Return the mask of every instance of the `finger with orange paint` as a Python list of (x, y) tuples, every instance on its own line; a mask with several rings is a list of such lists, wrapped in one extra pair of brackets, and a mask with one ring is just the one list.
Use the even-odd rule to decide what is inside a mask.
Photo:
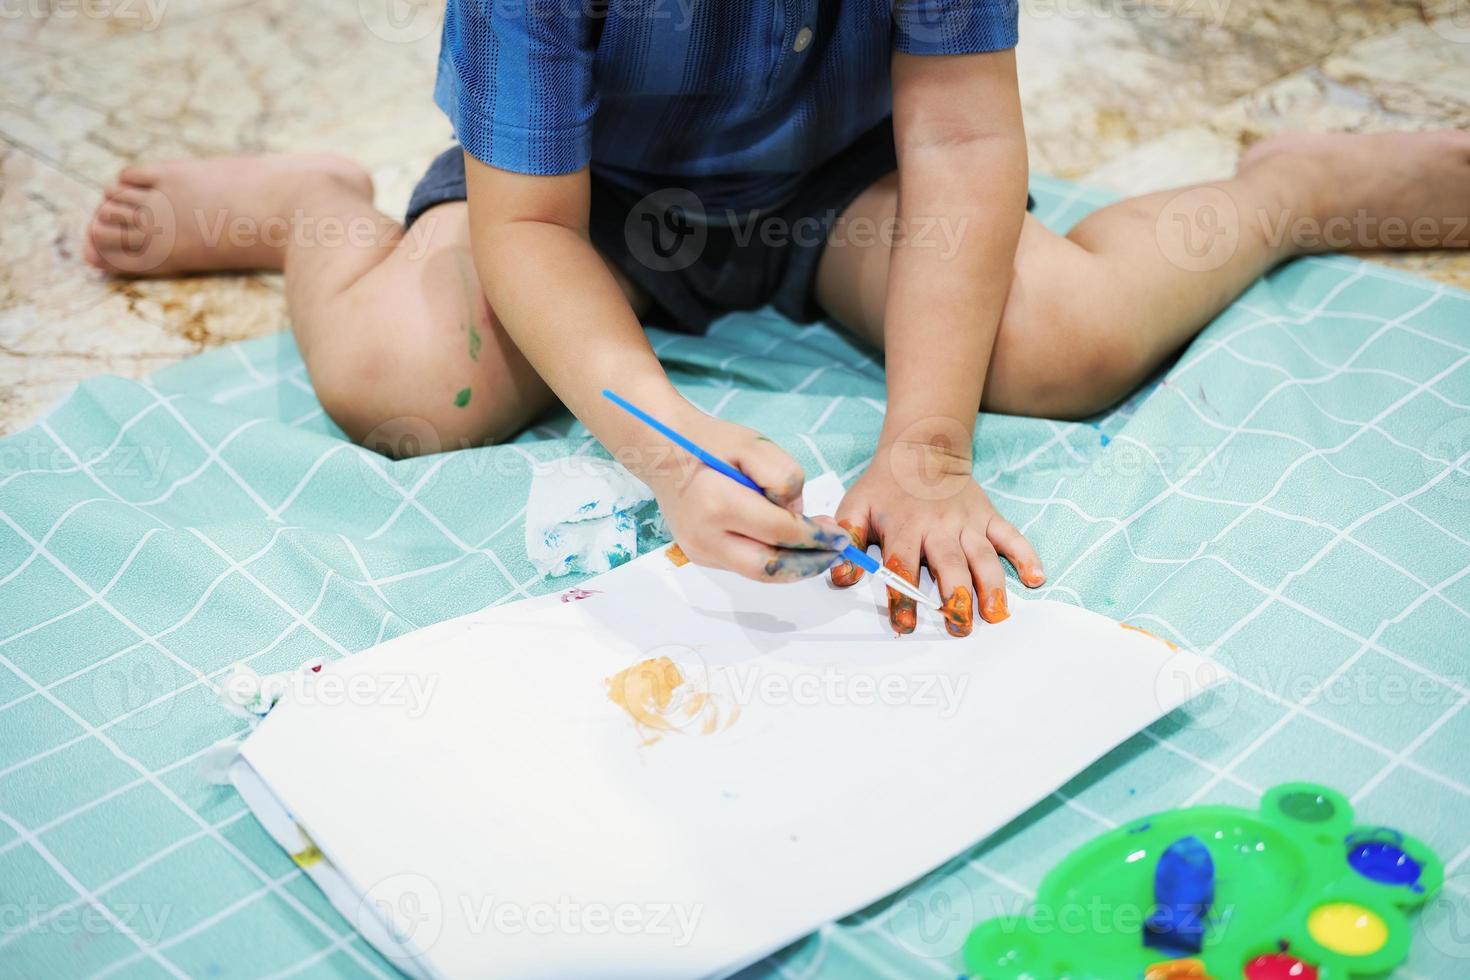
[(1007, 558), (1016, 570), (1021, 582), (1029, 588), (1036, 588), (1044, 584), (1046, 578), (1043, 566), (1035, 550), (1016, 527), (997, 514), (989, 523), (986, 534), (988, 540), (997, 553)]
[(924, 542), (925, 559), (936, 580), (943, 605), (940, 610), (947, 631), (951, 636), (962, 637), (969, 635), (973, 627), (973, 590), (971, 574), (966, 556), (960, 544), (960, 534), (938, 534)]
[[(887, 591), (890, 624), (895, 633), (902, 635), (914, 632), (917, 624), (917, 601), (889, 587)], [(917, 585), (918, 577), (901, 558), (895, 556), (885, 560), (885, 566), (911, 583)]]
[[(920, 555), (920, 541), (895, 530), (885, 530), (882, 540), (884, 563), (887, 568), (917, 586)], [(887, 591), (890, 624), (895, 633), (902, 635), (914, 632), (917, 624), (917, 602), (913, 599), (889, 587)]]
[(998, 623), (1008, 618), (1004, 572), (997, 552), (986, 536), (968, 528), (961, 535), (961, 544), (966, 555), (976, 589), (976, 603), (981, 618), (988, 623)]
[[(850, 561), (844, 561), (831, 568), (831, 581), (834, 586), (841, 588), (849, 587), (860, 581), (864, 574), (863, 569)], [(855, 548), (866, 551), (868, 542), (866, 526), (859, 520), (849, 520), (845, 518), (838, 520), (838, 525), (847, 531)]]
[(969, 587), (961, 585), (954, 588), (945, 599), (941, 611), (947, 631), (954, 637), (961, 638), (969, 635), (973, 627), (973, 598)]

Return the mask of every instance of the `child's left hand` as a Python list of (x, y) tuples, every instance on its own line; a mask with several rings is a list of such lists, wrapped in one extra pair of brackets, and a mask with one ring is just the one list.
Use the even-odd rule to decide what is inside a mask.
[[(874, 541), (881, 543), (885, 565), (917, 583), (921, 556), (938, 583), (946, 627), (952, 636), (970, 634), (976, 593), (981, 617), (991, 624), (1006, 619), (1005, 574), (998, 556), (1009, 558), (1026, 587), (1037, 587), (1046, 580), (1042, 565), (1031, 545), (1012, 524), (999, 514), (973, 476), (971, 457), (926, 444), (901, 442), (880, 445), (873, 462), (845, 496), (835, 516), (860, 548)], [(912, 633), (916, 624), (916, 602), (889, 589), (889, 620), (896, 633)], [(831, 569), (832, 583), (840, 587), (850, 586), (861, 578), (862, 570), (845, 561)]]

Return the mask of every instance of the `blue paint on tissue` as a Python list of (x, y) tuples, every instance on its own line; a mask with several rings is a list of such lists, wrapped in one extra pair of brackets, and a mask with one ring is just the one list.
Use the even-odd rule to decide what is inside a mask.
[(665, 534), (652, 491), (612, 460), (588, 456), (577, 456), (534, 464), (527, 502), (525, 531), (527, 556), (538, 571), (545, 575), (596, 574), (626, 562), (660, 543)]

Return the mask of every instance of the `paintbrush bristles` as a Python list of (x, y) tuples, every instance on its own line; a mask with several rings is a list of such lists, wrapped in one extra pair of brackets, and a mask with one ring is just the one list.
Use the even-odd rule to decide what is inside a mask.
[(936, 610), (941, 610), (941, 605), (938, 601), (924, 593), (901, 576), (886, 567), (880, 569), (877, 575), (890, 587), (903, 594)]

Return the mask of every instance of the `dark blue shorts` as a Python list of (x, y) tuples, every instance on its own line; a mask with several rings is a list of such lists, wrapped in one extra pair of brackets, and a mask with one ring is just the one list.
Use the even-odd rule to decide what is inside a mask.
[[(885, 120), (803, 178), (785, 203), (763, 211), (740, 214), (707, 212), (697, 195), (675, 185), (646, 194), (601, 175), (593, 168), (589, 236), (598, 251), (650, 297), (653, 306), (643, 319), (649, 324), (690, 333), (703, 333), (714, 320), (731, 311), (771, 307), (792, 320), (806, 324), (824, 317), (814, 295), (818, 263), (837, 219), (865, 189), (897, 168), (891, 121)], [(467, 200), (463, 151), (455, 145), (436, 158), (413, 192), (405, 223), (410, 224), (437, 204)]]

